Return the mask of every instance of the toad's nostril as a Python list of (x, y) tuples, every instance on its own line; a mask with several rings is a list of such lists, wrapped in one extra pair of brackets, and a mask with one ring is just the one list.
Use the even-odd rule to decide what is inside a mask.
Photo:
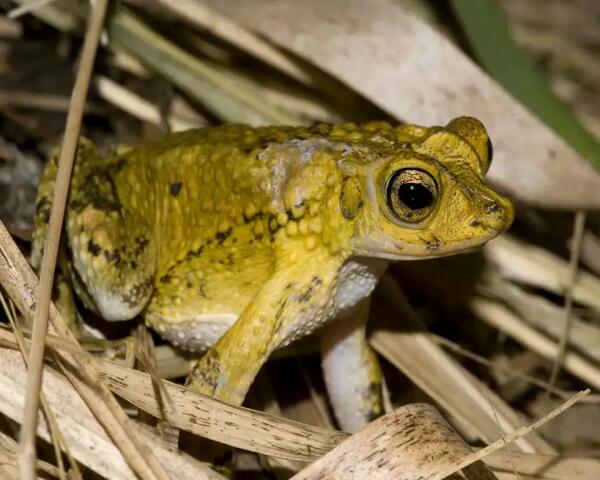
[(502, 209), (501, 205), (497, 202), (489, 202), (485, 204), (484, 208), (486, 213), (489, 214), (495, 214), (499, 213), (503, 210)]

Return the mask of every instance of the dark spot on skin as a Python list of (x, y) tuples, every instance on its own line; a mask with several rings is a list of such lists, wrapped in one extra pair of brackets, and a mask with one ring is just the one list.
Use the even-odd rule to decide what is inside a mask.
[(207, 352), (188, 377), (186, 385), (190, 383), (193, 379), (195, 382), (198, 378), (201, 383), (207, 385), (211, 390), (210, 394), (214, 395), (218, 386), (218, 382), (221, 371), (221, 364), (218, 352), (212, 349)]
[(141, 250), (139, 251), (143, 251), (148, 244), (149, 242), (149, 240), (143, 237), (138, 236), (138, 237), (135, 238), (135, 241), (137, 245), (137, 248)]
[[(277, 310), (274, 315), (275, 323), (274, 321), (271, 334), (273, 338), (276, 336), (282, 325), (281, 318), (285, 310), (286, 305), (289, 298), (289, 293), (292, 288), (293, 284), (289, 284), (284, 290), (283, 295), (283, 299)], [(266, 345), (264, 348), (266, 349)]]
[(314, 276), (307, 286), (300, 291), (296, 297), (296, 301), (299, 303), (303, 303), (309, 301), (312, 297), (315, 292), (322, 283), (322, 281), (319, 276)]
[(436, 237), (432, 237), (432, 239), (427, 241), (425, 241), (427, 250), (432, 251), (436, 251), (440, 249), (442, 245), (442, 242), (438, 239)]
[(264, 217), (264, 212), (258, 212), (254, 214), (250, 216), (249, 216), (244, 213), (243, 216), (244, 223), (247, 224), (254, 222), (254, 221)]
[(103, 254), (108, 263), (112, 261), (116, 264), (120, 262), (121, 258), (120, 253), (118, 249), (115, 249), (112, 253), (108, 250), (104, 250)]
[(215, 238), (217, 245), (222, 245), (225, 241), (231, 234), (233, 229), (229, 228), (223, 232), (218, 232), (215, 237)]
[(134, 261), (130, 261), (130, 267), (132, 270), (136, 270), (138, 266), (137, 262)]
[(177, 197), (179, 194), (181, 190), (182, 184), (182, 182), (175, 182), (170, 185), (170, 193), (173, 197)]
[(206, 291), (206, 281), (201, 281), (199, 287), (198, 286), (198, 291), (201, 297), (208, 299), (209, 298)]
[(134, 256), (137, 257), (141, 256), (144, 251), (148, 245), (150, 240), (139, 236), (135, 238), (136, 247), (133, 253)]
[(136, 285), (134, 285), (130, 288), (128, 293), (122, 295), (122, 301), (132, 308), (138, 305), (142, 299), (146, 297), (148, 290), (152, 288), (153, 284), (153, 277), (148, 277)]
[[(200, 257), (202, 254), (204, 247), (204, 245), (203, 245), (198, 248), (198, 249), (188, 252), (184, 260), (184, 261), (187, 260), (194, 258)], [(180, 264), (182, 262), (178, 262), (176, 265)]]
[(111, 172), (99, 169), (95, 169), (85, 176), (78, 190), (74, 193), (74, 197), (70, 204), (70, 208), (80, 211), (89, 206), (104, 212), (117, 212), (121, 213), (121, 205)]
[(159, 280), (160, 283), (165, 284), (169, 283), (171, 280), (171, 276), (167, 274), (168, 275), (163, 275)]
[(45, 196), (40, 199), (36, 205), (36, 210), (38, 213), (38, 215), (43, 223), (47, 224), (49, 223), (51, 208), (51, 203), (48, 197)]
[(51, 213), (50, 209), (46, 209), (48, 210), (43, 210), (40, 215), (43, 223), (48, 224), (50, 219), (50, 215)]
[(324, 136), (322, 137), (328, 136), (332, 128), (333, 127), (329, 124), (321, 123), (312, 124), (309, 128), (310, 133), (314, 135)]
[(113, 173), (117, 173), (121, 171), (124, 166), (125, 166), (126, 162), (123, 158), (120, 159), (112, 165), (112, 169)]
[(101, 253), (101, 249), (100, 245), (96, 244), (90, 239), (88, 242), (87, 247), (88, 252), (92, 254), (93, 256), (97, 256)]
[[(285, 212), (288, 217), (289, 218), (293, 218), (291, 219), (298, 220), (300, 219), (306, 214), (301, 211), (294, 214), (292, 210), (292, 209), (286, 209)], [(305, 202), (303, 199), (299, 204), (295, 205), (295, 208), (300, 208), (304, 206)]]

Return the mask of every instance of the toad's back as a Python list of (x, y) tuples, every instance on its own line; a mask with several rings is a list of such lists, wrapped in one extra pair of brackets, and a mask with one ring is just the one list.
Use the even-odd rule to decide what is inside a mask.
[[(81, 140), (67, 212), (67, 231), (79, 287), (90, 306), (98, 310), (105, 318), (118, 320), (132, 317), (143, 308), (155, 287), (164, 293), (154, 306), (163, 313), (178, 303), (204, 313), (220, 309), (237, 315), (260, 281), (272, 267), (271, 247), (278, 231), (284, 229), (289, 237), (311, 233), (320, 234), (325, 216), (322, 203), (326, 190), (340, 182), (339, 159), (358, 149), (364, 162), (398, 148), (402, 141), (409, 141), (421, 132), (393, 128), (386, 123), (378, 122), (358, 127), (352, 124), (340, 126), (317, 125), (311, 128), (293, 127), (269, 127), (257, 128), (235, 125), (177, 133), (141, 147), (102, 157), (88, 141)], [(224, 294), (214, 295), (219, 301), (190, 302), (178, 289), (179, 276), (169, 275), (176, 269), (195, 273), (195, 277), (185, 282), (205, 292), (220, 290), (220, 282), (229, 282), (227, 288), (232, 290), (231, 278), (214, 278), (208, 285), (206, 279), (216, 267), (224, 277), (244, 277), (243, 272), (253, 271), (244, 282), (254, 284), (254, 288), (242, 287), (236, 297), (222, 306)], [(55, 162), (49, 162), (40, 191), (38, 232), (43, 232), (55, 169)], [(308, 235), (306, 243), (314, 244), (314, 236)]]

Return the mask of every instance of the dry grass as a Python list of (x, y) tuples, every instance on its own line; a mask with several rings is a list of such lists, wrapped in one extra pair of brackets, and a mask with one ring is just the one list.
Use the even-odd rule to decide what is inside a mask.
[[(172, 451), (179, 429), (255, 454), (237, 456), (238, 478), (398, 478), (444, 478), (461, 470), (466, 478), (593, 479), (600, 477), (600, 459), (589, 452), (600, 445), (597, 431), (570, 443), (573, 433), (538, 427), (582, 398), (585, 387), (600, 389), (600, 282), (597, 257), (600, 219), (592, 210), (600, 206), (600, 175), (555, 134), (496, 85), (457, 46), (458, 34), (446, 11), (433, 10), (429, 3), (380, 0), (370, 3), (336, 0), (335, 16), (330, 3), (308, 0), (302, 6), (281, 0), (248, 1), (130, 0), (110, 11), (100, 36), (101, 14), (88, 18), (86, 3), (73, 0), (34, 2), (0, 0), (0, 69), (6, 77), (0, 83), (0, 176), (9, 171), (5, 197), (31, 207), (32, 188), (19, 172), (30, 159), (39, 168), (41, 158), (64, 132), (63, 157), (72, 156), (88, 84), (92, 90), (82, 128), (102, 145), (138, 142), (168, 131), (192, 128), (222, 121), (240, 121), (257, 124), (392, 118), (425, 124), (441, 123), (458, 113), (480, 116), (493, 134), (496, 156), (490, 179), (518, 201), (518, 219), (511, 233), (487, 246), (482, 254), (394, 267), (382, 281), (374, 300), (371, 344), (385, 362), (388, 413), (352, 437), (333, 429), (311, 342), (283, 354), (269, 366), (249, 401), (266, 412), (228, 406), (161, 378), (184, 377), (191, 359), (165, 345), (154, 347), (147, 333), (134, 327), (130, 339), (107, 348), (82, 349), (49, 299), (64, 198), (53, 211), (55, 248), (47, 249), (40, 285), (8, 232), (27, 239), (28, 217), (17, 209), (0, 211), (4, 224), (0, 230), (0, 279), (6, 299), (1, 300), (13, 327), (0, 330), (0, 458), (0, 476), (30, 478), (42, 472), (49, 478), (85, 478), (89, 470), (103, 478), (224, 478), (190, 456)], [(552, 84), (593, 131), (595, 127), (588, 94), (600, 71), (588, 50), (598, 47), (598, 37), (583, 24), (573, 33), (560, 14), (538, 23), (521, 2), (503, 1), (519, 40), (546, 63)], [(593, 393), (564, 413), (576, 426), (600, 420), (583, 409), (599, 401)], [(33, 447), (39, 372), (43, 362), (44, 378), (37, 459)], [(579, 0), (568, 14), (582, 23), (595, 4)], [(8, 420), (22, 423), (22, 450), (17, 450)], [(37, 352), (28, 371), (16, 350)], [(80, 72), (73, 90), (68, 87), (75, 62)], [(562, 41), (575, 56), (548, 47)], [(89, 40), (78, 58), (79, 40), (87, 30)], [(69, 167), (59, 188), (66, 195)], [(90, 72), (99, 37), (98, 59)], [(44, 339), (46, 317), (51, 331)], [(27, 49), (37, 53), (24, 61)], [(553, 13), (561, 2), (550, 2)]]

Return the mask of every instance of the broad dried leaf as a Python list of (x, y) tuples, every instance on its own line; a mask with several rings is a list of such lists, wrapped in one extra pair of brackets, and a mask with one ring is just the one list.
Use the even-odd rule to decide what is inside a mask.
[[(434, 407), (426, 404), (412, 404), (400, 408), (375, 420), (361, 431), (353, 435), (325, 456), (316, 461), (294, 476), (291, 480), (362, 480), (366, 479), (375, 480), (426, 480), (441, 479), (459, 470), (458, 463), (473, 452), (470, 448), (447, 423)], [(478, 478), (483, 480), (496, 478), (484, 465), (478, 464), (480, 472)]]
[[(472, 115), (481, 119), (489, 130), (495, 146), (495, 159), (489, 178), (516, 198), (532, 204), (550, 208), (596, 208), (600, 206), (600, 175), (554, 132), (534, 116), (493, 81), (470, 59), (439, 32), (412, 14), (399, 2), (391, 0), (374, 0), (367, 2), (344, 0), (290, 2), (286, 0), (231, 0), (227, 2), (207, 0), (208, 4), (249, 28), (254, 29), (277, 44), (308, 60), (353, 88), (377, 105), (399, 119), (422, 124), (443, 124), (455, 115)], [(575, 184), (578, 188), (564, 188)]]

